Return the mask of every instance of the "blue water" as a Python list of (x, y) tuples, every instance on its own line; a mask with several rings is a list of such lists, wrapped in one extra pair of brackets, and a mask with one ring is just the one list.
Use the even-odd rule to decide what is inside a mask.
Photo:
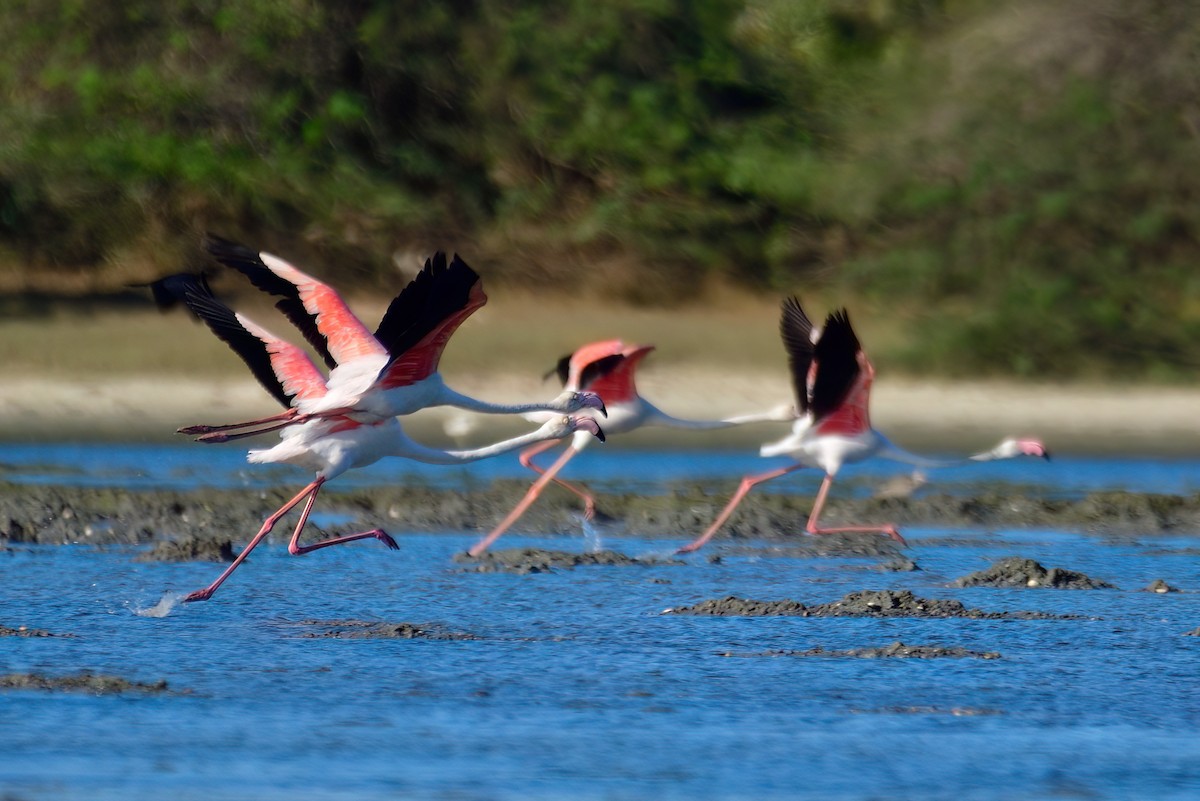
[[(175, 693), (158, 696), (14, 692), (0, 693), (0, 796), (17, 799), (712, 799), (905, 799), (1123, 798), (1194, 799), (1200, 794), (1200, 637), (1181, 636), (1200, 625), (1199, 532), (1115, 537), (1056, 530), (952, 530), (908, 527), (904, 530), (921, 573), (875, 573), (872, 560), (797, 558), (728, 549), (722, 542), (679, 565), (597, 568), (527, 576), (462, 573), (450, 559), (475, 539), (465, 532), (395, 533), (402, 549), (394, 553), (371, 541), (290, 558), (281, 542), (263, 545), (210, 602), (176, 607), (162, 618), (135, 614), (213, 579), (215, 564), (136, 564), (137, 547), (17, 546), (0, 553), (0, 622), (78, 635), (72, 638), (0, 640), (0, 669), (66, 675), (86, 670), (150, 682), (166, 679)], [(822, 603), (856, 590), (890, 587), (990, 610), (1031, 610), (1082, 615), (1084, 619), (1039, 621), (714, 618), (661, 615), (662, 609), (727, 595)], [(203, 475), (207, 484), (239, 484), (245, 465), (222, 454), (203, 464), (172, 448), (111, 448), (28, 454), (0, 450), (10, 480), (52, 480), (56, 464), (76, 468), (56, 479), (158, 486)], [(1181, 491), (1194, 492), (1200, 475), (1195, 462), (1065, 460), (1045, 465), (1032, 461), (999, 478), (1061, 492), (1088, 486), (1147, 488), (1156, 474)], [(1026, 556), (1113, 582), (1121, 589), (1105, 591), (955, 589), (949, 582), (1007, 555)], [(735, 456), (622, 454), (622, 467), (581, 459), (573, 474), (586, 480), (604, 471), (649, 484), (657, 473), (673, 478), (741, 472)], [(895, 640), (1001, 652), (1001, 660), (872, 660), (745, 656), (773, 649), (881, 647)], [(480, 637), (470, 641), (309, 639), (310, 619), (431, 623)], [(565, 537), (506, 536), (501, 545), (584, 549), (581, 532)], [(631, 554), (664, 554), (663, 542), (604, 538), (601, 544)], [(1164, 596), (1138, 591), (1156, 577), (1188, 591)], [(511, 470), (498, 460), (462, 479), (475, 481)]]

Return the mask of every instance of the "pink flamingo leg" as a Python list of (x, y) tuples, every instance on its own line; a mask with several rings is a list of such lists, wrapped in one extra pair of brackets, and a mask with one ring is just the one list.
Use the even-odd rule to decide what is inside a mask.
[(266, 519), (259, 531), (224, 572), (211, 584), (206, 588), (193, 592), (184, 598), (182, 602), (188, 602), (208, 600), (213, 594), (247, 557), (254, 548), (269, 534), (280, 518), (307, 497), (311, 497), (309, 503), (325, 480), (324, 478), (317, 478), (273, 514)]
[(572, 445), (568, 447), (560, 457), (535, 481), (521, 501), (514, 508), (489, 534), (469, 549), (468, 554), (472, 556), (477, 556), (484, 551), (510, 527), (529, 507), (537, 498), (544, 487), (552, 480), (554, 475), (580, 450)]
[(706, 531), (690, 543), (678, 549), (676, 553), (687, 553), (696, 551), (706, 543), (721, 527), (728, 519), (736, 507), (755, 485), (778, 477), (794, 471), (804, 466), (798, 463), (756, 476), (743, 477), (737, 490), (724, 509)]
[(317, 493), (315, 490), (309, 497), (294, 532), (288, 547), (289, 552), (293, 555), (301, 555), (323, 548), (367, 538), (377, 538), (390, 549), (397, 550), (398, 546), (394, 539), (381, 529), (376, 528), (366, 532), (333, 538), (305, 546), (299, 545), (299, 539), (315, 501)]
[[(197, 440), (203, 442), (224, 442), (278, 430), (287, 426), (306, 422), (312, 419), (335, 417), (353, 413), (357, 411), (349, 406), (310, 414), (302, 414), (294, 408), (273, 416), (245, 422), (219, 425), (197, 425), (180, 428), (175, 432), (190, 435), (200, 435)], [(273, 423), (275, 424), (248, 432), (223, 436), (219, 433)]]
[(903, 545), (908, 545), (894, 525), (866, 527), (844, 527), (822, 528), (818, 526), (819, 515), (824, 506), (833, 477), (827, 474), (822, 483), (805, 529), (812, 535), (835, 533), (859, 532), (868, 533), (882, 533)]
[(294, 420), (298, 415), (298, 411), (293, 408), (279, 414), (246, 422), (215, 425), (206, 425), (202, 424), (178, 428), (176, 433), (191, 435), (205, 434), (213, 432), (235, 430), (285, 420)]
[[(595, 513), (595, 502), (594, 497), (581, 488), (556, 476), (552, 478), (554, 483), (580, 497), (584, 503), (584, 520), (593, 520)], [(540, 475), (546, 472), (532, 461), (532, 457), (557, 445), (556, 441), (548, 441), (534, 446), (522, 452), (519, 457), (520, 464), (534, 471)]]

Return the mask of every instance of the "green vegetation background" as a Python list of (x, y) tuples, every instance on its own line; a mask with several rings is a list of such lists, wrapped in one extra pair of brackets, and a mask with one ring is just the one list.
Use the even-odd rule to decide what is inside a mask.
[(656, 305), (718, 300), (723, 286), (770, 293), (819, 291), (905, 318), (910, 337), (895, 366), (950, 375), (1188, 378), (1200, 363), (1200, 204), (1200, 3), (1175, 0), (444, 0), (6, 0), (0, 17), (0, 278), (5, 288), (104, 288), (185, 265), (201, 267), (198, 234), (209, 229), (282, 253), (343, 286), (395, 285), (395, 268), (434, 248), (457, 249), (496, 283)]

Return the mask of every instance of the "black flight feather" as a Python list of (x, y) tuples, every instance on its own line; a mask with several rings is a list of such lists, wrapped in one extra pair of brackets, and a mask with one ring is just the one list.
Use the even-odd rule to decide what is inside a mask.
[(852, 328), (847, 311), (843, 309), (829, 314), (814, 349), (813, 355), (817, 367), (811, 402), (814, 419), (819, 420), (835, 410), (845, 401), (861, 370), (857, 357), (861, 346)]
[(798, 406), (798, 410), (801, 415), (808, 413), (811, 405), (807, 386), (808, 374), (813, 360), (814, 346), (811, 335), (813, 326), (796, 297), (792, 296), (782, 302), (780, 333), (787, 355), (794, 391)]
[(555, 367), (548, 371), (543, 376), (543, 380), (547, 380), (552, 376), (557, 375), (561, 384), (565, 386), (569, 379), (571, 354), (567, 354), (559, 359)]
[(587, 390), (594, 382), (611, 374), (627, 357), (621, 354), (614, 354), (596, 360), (588, 364), (581, 370), (580, 381), (580, 390)]
[(289, 281), (276, 275), (263, 262), (259, 253), (245, 246), (206, 232), (203, 242), (205, 249), (219, 262), (242, 273), (257, 289), (282, 298), (274, 305), (298, 329), (306, 341), (315, 349), (330, 370), (338, 365), (329, 351), (327, 338), (319, 331), (315, 318), (305, 308), (297, 287)]
[(385, 348), (393, 360), (400, 357), (438, 327), (449, 317), (465, 308), (469, 304), (472, 287), (480, 280), (478, 274), (455, 254), (448, 264), (445, 253), (438, 251), (431, 259), (427, 259), (422, 270), (389, 305), (375, 333), (375, 337)]
[(198, 284), (206, 291), (210, 292), (205, 274), (193, 274), (185, 273), (167, 276), (148, 283), (137, 283), (127, 285), (132, 288), (149, 288), (157, 308), (165, 313), (184, 303), (184, 293), (187, 287)]
[[(264, 388), (286, 408), (290, 408), (292, 399), (275, 374), (270, 362), (270, 355), (264, 342), (246, 330), (229, 308), (216, 299), (205, 283), (197, 281), (180, 281), (175, 284), (182, 293), (182, 300), (193, 313), (202, 320), (215, 335), (229, 346), (246, 364), (254, 376)], [(172, 278), (194, 278), (194, 276), (178, 276)]]

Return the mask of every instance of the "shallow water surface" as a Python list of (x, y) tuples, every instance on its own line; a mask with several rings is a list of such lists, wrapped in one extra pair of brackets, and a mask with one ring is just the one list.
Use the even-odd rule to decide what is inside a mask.
[[(139, 547), (15, 546), (0, 552), (0, 625), (37, 627), (70, 637), (0, 639), (0, 668), (58, 676), (87, 671), (170, 685), (168, 694), (95, 695), (10, 690), (0, 694), (0, 788), (6, 798), (35, 799), (750, 799), (1197, 798), (1200, 782), (1200, 638), (1183, 635), (1200, 625), (1200, 566), (1197, 533), (1111, 536), (1052, 530), (955, 530), (906, 528), (919, 573), (878, 573), (873, 559), (789, 558), (766, 544), (721, 542), (676, 564), (586, 568), (535, 575), (469, 573), (450, 560), (477, 538), (466, 532), (397, 535), (398, 553), (371, 541), (290, 558), (282, 541), (264, 545), (208, 603), (160, 607), (162, 618), (136, 614), (212, 581), (219, 565), (134, 563)], [(859, 589), (901, 588), (991, 611), (1032, 610), (1080, 617), (1054, 620), (727, 618), (663, 615), (661, 610), (727, 595), (824, 603)], [(1012, 554), (1079, 571), (1117, 585), (1115, 590), (955, 589), (951, 581)], [(876, 647), (898, 641), (1001, 652), (1001, 659), (862, 659), (763, 655), (770, 651)], [(468, 640), (323, 639), (313, 621), (351, 620), (428, 625), (475, 636)], [(505, 536), (499, 547), (587, 548), (581, 532), (568, 537)], [(634, 555), (669, 555), (664, 541), (606, 538), (600, 545)], [(1159, 577), (1186, 591), (1159, 595), (1140, 590)], [(1065, 491), (1047, 475), (1047, 491)]]

